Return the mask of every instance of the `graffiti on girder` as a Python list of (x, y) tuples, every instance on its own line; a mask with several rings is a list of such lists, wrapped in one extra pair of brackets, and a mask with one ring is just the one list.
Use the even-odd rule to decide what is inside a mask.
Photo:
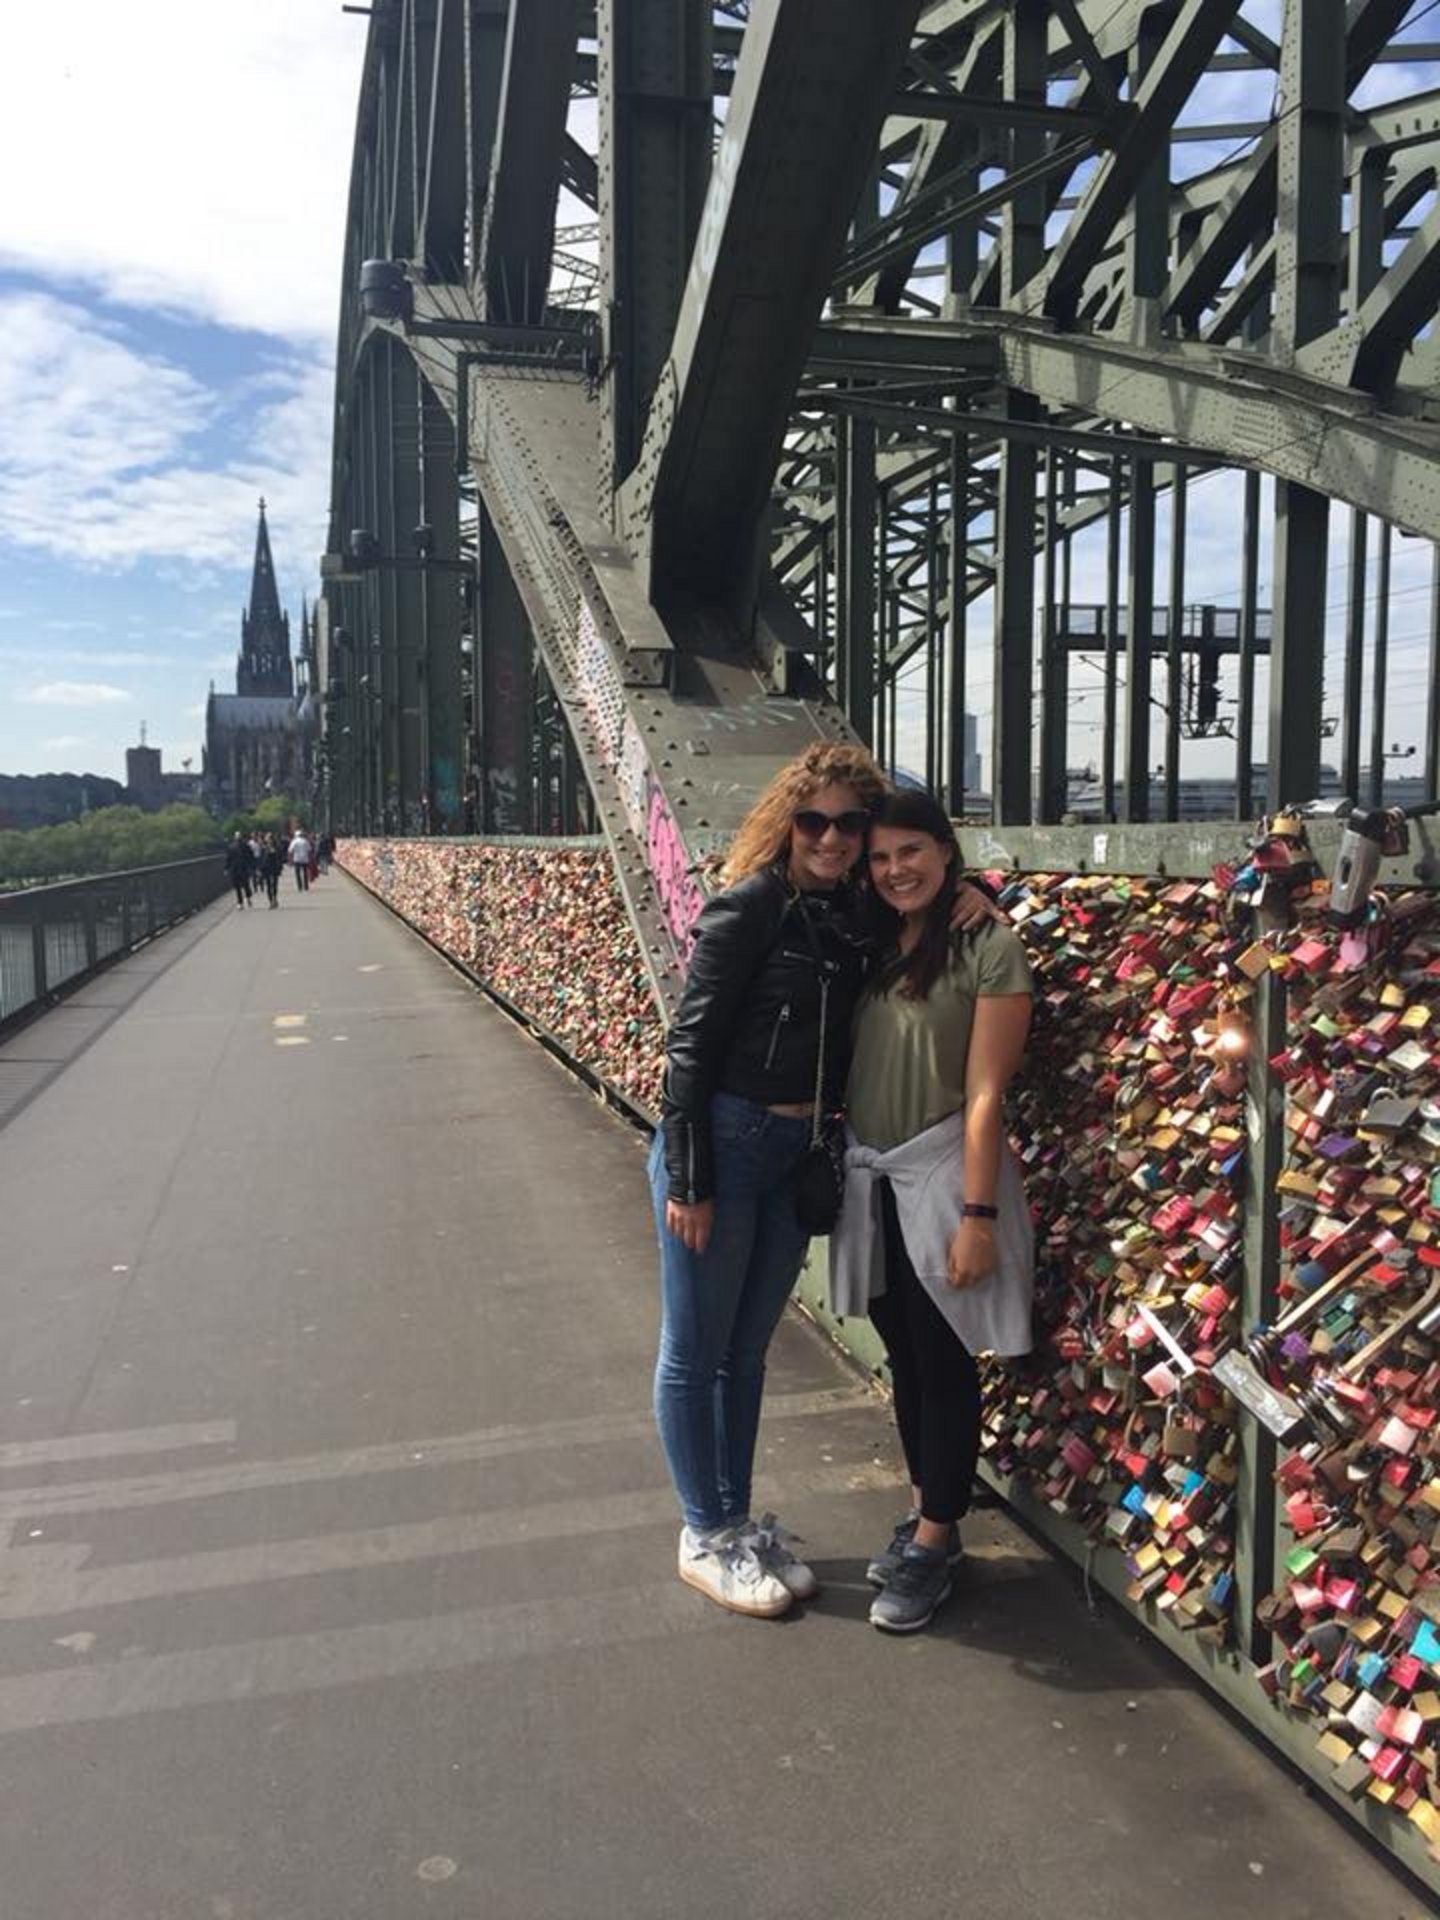
[(627, 714), (622, 728), (621, 743), (616, 772), (621, 800), (629, 826), (639, 841), (645, 842), (647, 831), (647, 798), (649, 787), (649, 770), (648, 757), (642, 739), (631, 717)]
[(692, 868), (690, 856), (663, 792), (652, 780), (649, 802), (646, 842), (649, 867), (661, 908), (682, 959), (688, 963), (693, 941), (694, 927), (705, 901), (704, 889)]

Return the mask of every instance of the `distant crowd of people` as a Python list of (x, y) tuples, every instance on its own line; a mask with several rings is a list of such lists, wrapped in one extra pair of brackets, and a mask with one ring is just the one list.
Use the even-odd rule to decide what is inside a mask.
[(328, 870), (335, 848), (333, 834), (310, 835), (304, 827), (298, 827), (288, 839), (280, 832), (235, 833), (225, 855), (226, 874), (235, 892), (237, 908), (243, 909), (253, 904), (263, 888), (269, 908), (278, 908), (280, 877), (287, 864), (293, 869), (297, 891), (307, 891), (311, 882)]

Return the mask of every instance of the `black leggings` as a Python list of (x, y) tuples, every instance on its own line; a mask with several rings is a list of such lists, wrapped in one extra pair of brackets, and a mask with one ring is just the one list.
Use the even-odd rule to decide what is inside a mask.
[(890, 1362), (897, 1423), (911, 1481), (921, 1489), (921, 1513), (926, 1520), (943, 1524), (962, 1518), (969, 1507), (981, 1436), (981, 1397), (977, 1363), (940, 1312), (916, 1274), (904, 1244), (890, 1182), (880, 1182), (885, 1246), (885, 1293), (870, 1303), (870, 1318), (885, 1345)]

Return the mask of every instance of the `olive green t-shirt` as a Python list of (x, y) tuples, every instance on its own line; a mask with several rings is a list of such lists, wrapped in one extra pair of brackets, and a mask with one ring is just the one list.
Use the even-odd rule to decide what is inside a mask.
[(968, 1051), (976, 998), (1031, 993), (1032, 983), (1026, 952), (1014, 931), (993, 921), (958, 942), (949, 967), (923, 1000), (912, 999), (897, 989), (884, 994), (866, 993), (857, 1012), (847, 1095), (848, 1119), (860, 1143), (885, 1152), (929, 1128), (964, 1107)]

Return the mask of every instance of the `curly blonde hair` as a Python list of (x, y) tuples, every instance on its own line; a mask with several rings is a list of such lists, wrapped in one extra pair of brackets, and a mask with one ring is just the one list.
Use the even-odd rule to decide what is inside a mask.
[(774, 776), (738, 828), (720, 873), (721, 885), (729, 887), (787, 855), (793, 815), (827, 785), (842, 784), (853, 788), (863, 806), (872, 810), (892, 788), (888, 778), (867, 750), (855, 743), (825, 742), (812, 744)]

